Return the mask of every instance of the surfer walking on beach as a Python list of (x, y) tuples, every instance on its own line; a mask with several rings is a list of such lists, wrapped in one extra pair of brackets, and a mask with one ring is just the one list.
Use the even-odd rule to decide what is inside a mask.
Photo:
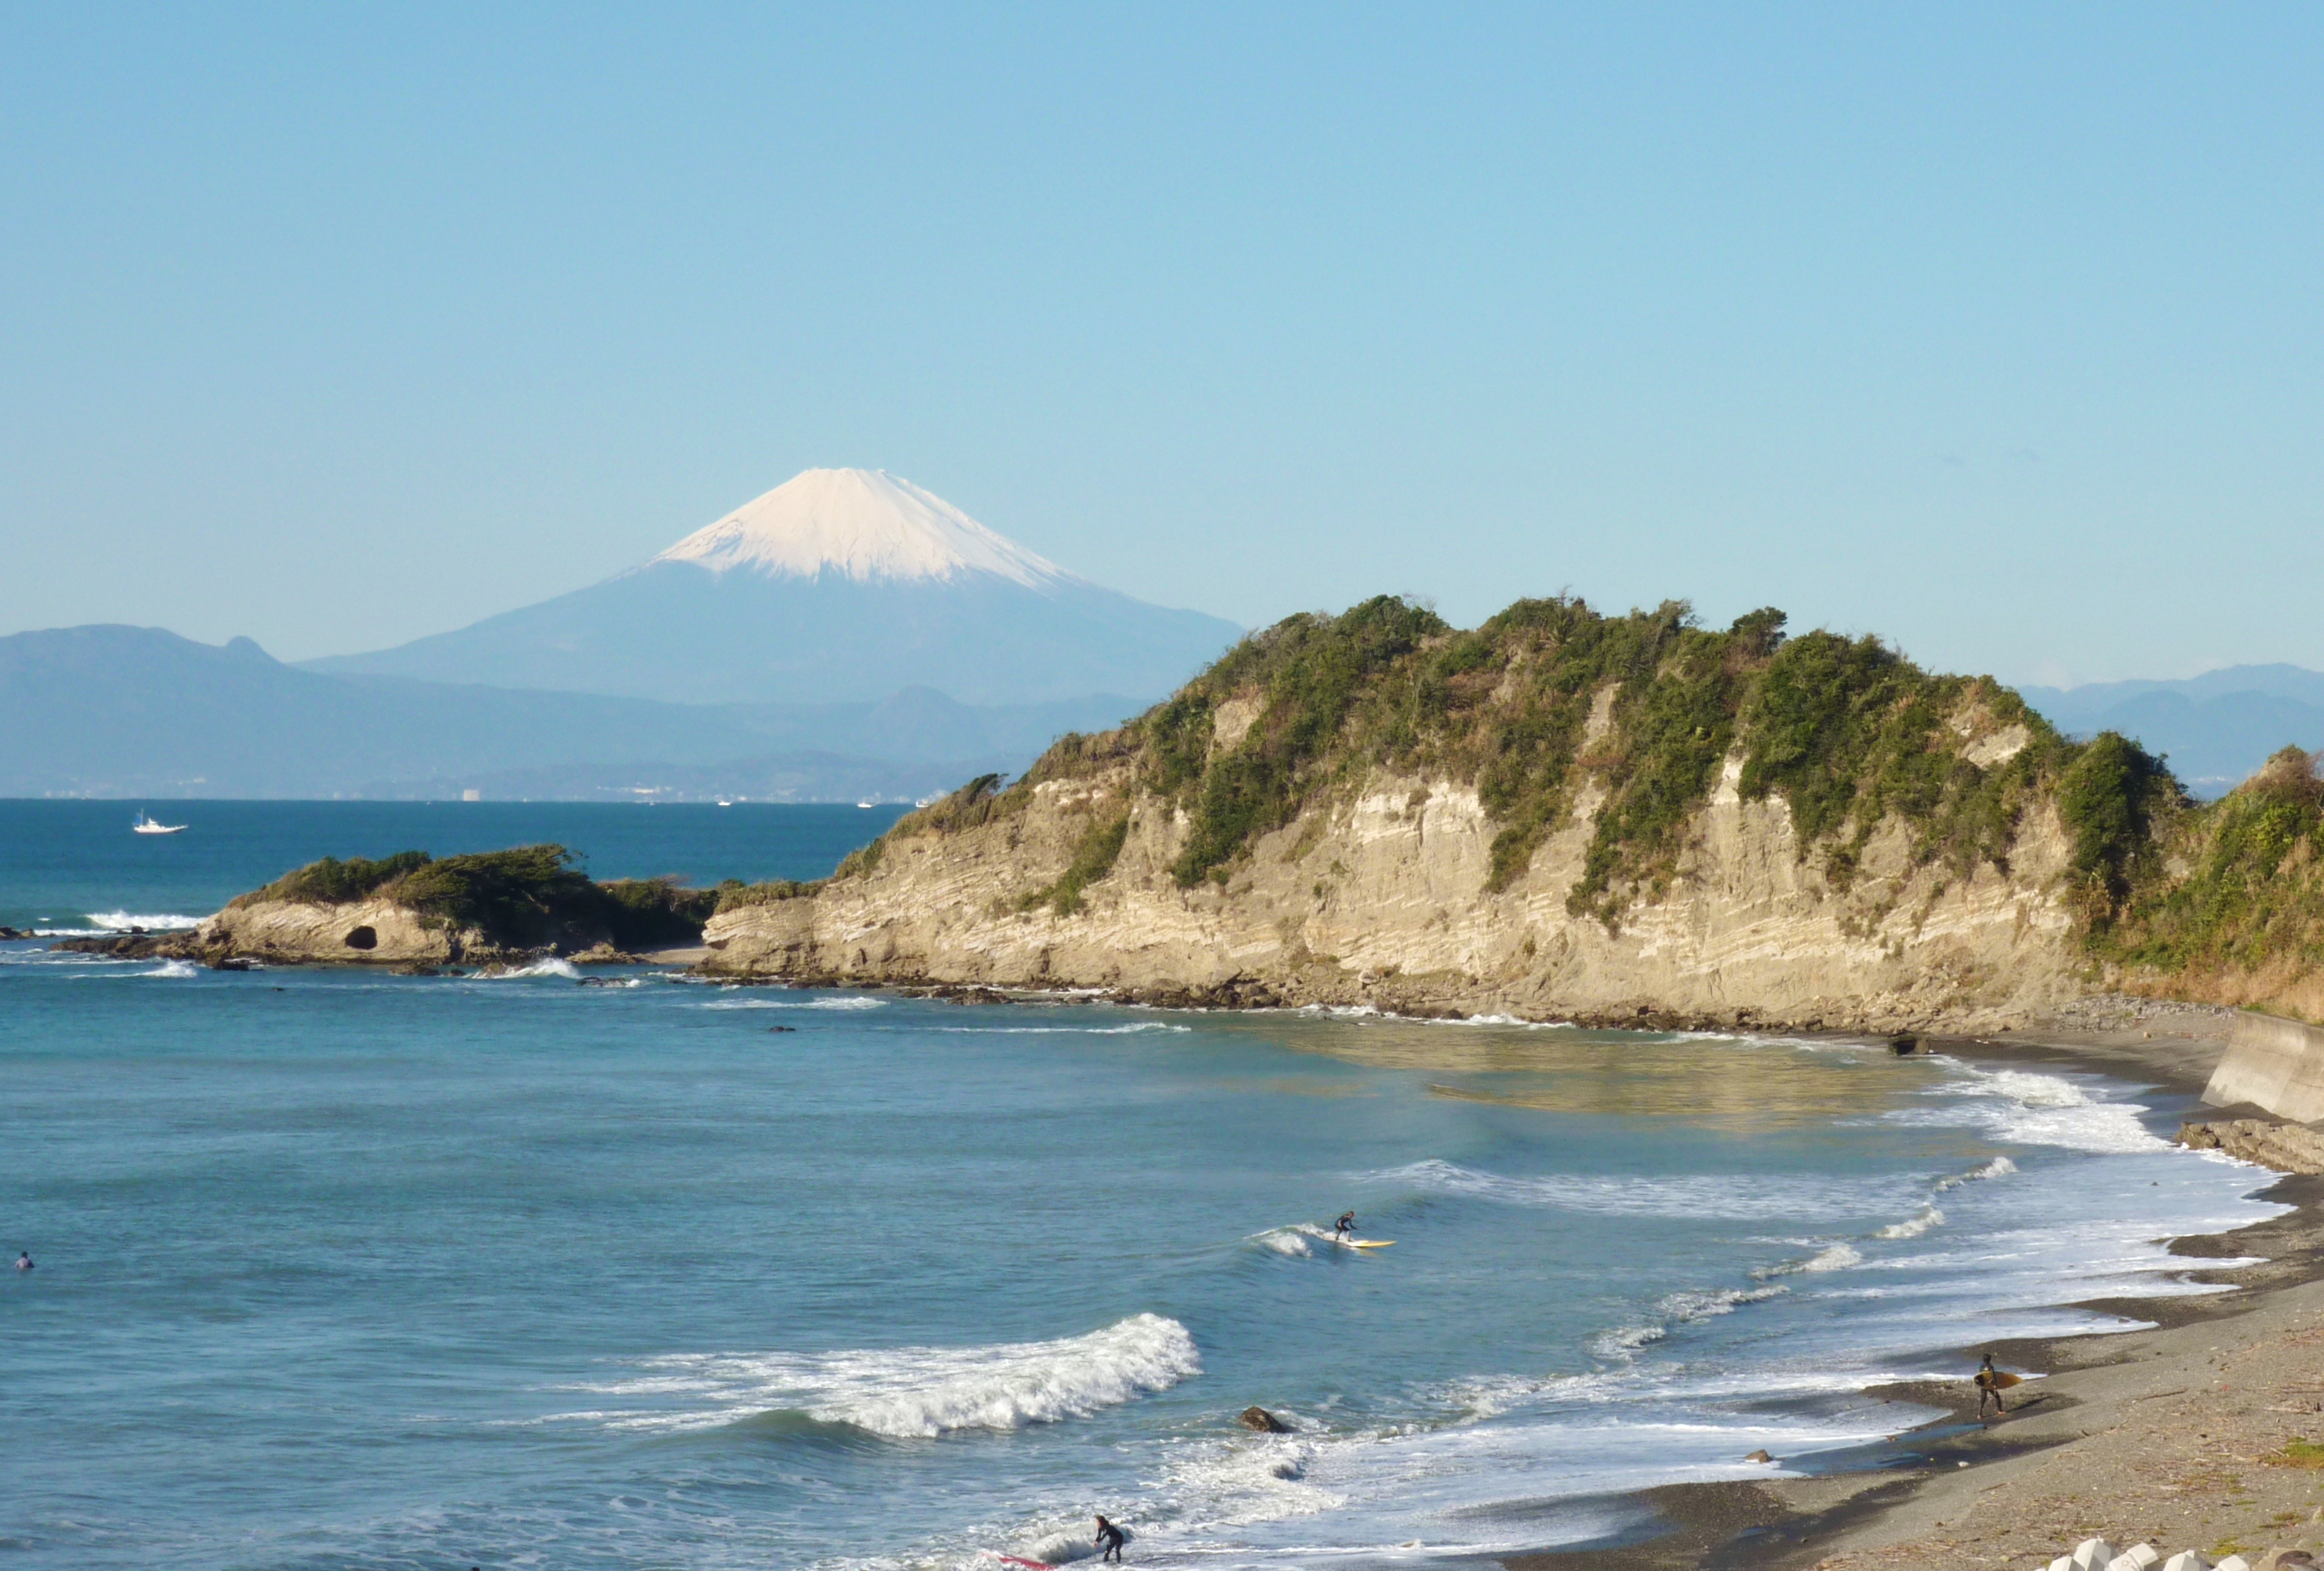
[(1334, 1238), (1343, 1242), (1351, 1238), (1355, 1228), (1356, 1213), (1351, 1209), (1342, 1213), (1334, 1223)]
[(2018, 1378), (1996, 1369), (1993, 1355), (1989, 1351), (1984, 1355), (1981, 1365), (1973, 1380), (1979, 1392), (1979, 1419), (1984, 1421), (1987, 1402), (1992, 1405), (1997, 1416), (2006, 1415), (2008, 1410), (2000, 1393), (2008, 1387), (2018, 1383)]
[(1101, 1562), (1120, 1563), (1122, 1548), (1126, 1540), (1126, 1534), (1101, 1513), (1096, 1516), (1097, 1533), (1093, 1542), (1102, 1548)]

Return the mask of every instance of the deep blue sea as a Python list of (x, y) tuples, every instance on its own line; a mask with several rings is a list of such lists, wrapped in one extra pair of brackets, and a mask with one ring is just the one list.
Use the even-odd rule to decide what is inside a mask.
[[(102, 960), (0, 944), (0, 1248), (38, 1270), (0, 1272), (0, 1548), (23, 1567), (997, 1567), (993, 1555), (1083, 1557), (1096, 1511), (1131, 1530), (1130, 1561), (1156, 1566), (1398, 1565), (1593, 1539), (1637, 1520), (1620, 1492), (1674, 1480), (1745, 1476), (1869, 1457), (1921, 1413), (1858, 1395), (1869, 1380), (1969, 1372), (1960, 1347), (2118, 1323), (2061, 1305), (2098, 1296), (2190, 1291), (2160, 1240), (2262, 1219), (2268, 1173), (2165, 1144), (2137, 1088), (2089, 1076), (1819, 1043), (1299, 1013), (1173, 1014), (1065, 999), (968, 1007), (883, 995), (717, 987), (646, 969), (588, 988), (559, 966), (496, 980)], [(0, 803), (0, 922), (70, 926), (203, 911), (312, 857), (564, 841), (598, 873), (813, 877), (892, 816), (853, 808), (149, 804), (185, 835), (138, 840), (113, 804)], [(1351, 1206), (1374, 1254), (1334, 1245), (1328, 1219)], [(1254, 1402), (1296, 1426), (1275, 1437), (1235, 1426)]]

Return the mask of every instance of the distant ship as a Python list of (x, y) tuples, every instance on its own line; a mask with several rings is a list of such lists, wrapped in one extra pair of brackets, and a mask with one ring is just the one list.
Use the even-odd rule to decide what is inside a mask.
[(133, 822), (133, 832), (148, 835), (163, 835), (181, 832), (188, 825), (168, 825), (156, 822), (141, 810)]

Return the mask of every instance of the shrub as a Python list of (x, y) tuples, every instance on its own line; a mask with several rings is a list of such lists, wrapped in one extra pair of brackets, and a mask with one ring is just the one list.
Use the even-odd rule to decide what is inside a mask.
[(243, 906), (263, 900), (329, 905), (355, 904), (370, 897), (383, 887), (430, 863), (429, 853), (407, 850), (380, 859), (326, 858), (300, 868), (258, 890), (238, 897), (231, 904)]
[(1087, 887), (1109, 876), (1126, 841), (1130, 820), (1127, 811), (1095, 822), (1082, 839), (1065, 872), (1051, 886), (1025, 897), (1019, 908), (1028, 910), (1046, 903), (1058, 916), (1072, 915), (1081, 909), (1081, 896)]
[(714, 914), (752, 906), (772, 904), (811, 896), (823, 887), (823, 881), (804, 882), (781, 880), (746, 885), (739, 880), (727, 880), (719, 885), (713, 893), (715, 896)]
[(722, 890), (696, 890), (670, 877), (650, 879), (609, 881), (595, 886), (603, 908), (604, 925), (613, 944), (623, 950), (646, 950), (689, 943), (698, 939), (706, 922), (722, 907)]

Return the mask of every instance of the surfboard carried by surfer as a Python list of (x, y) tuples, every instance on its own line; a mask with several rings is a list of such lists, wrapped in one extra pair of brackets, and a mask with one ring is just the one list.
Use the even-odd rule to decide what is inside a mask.
[(1984, 1420), (1987, 1402), (1991, 1403), (1997, 1415), (2006, 1415), (2008, 1410), (2000, 1392), (2021, 1383), (2022, 1377), (1997, 1369), (1992, 1353), (1987, 1352), (1984, 1356), (1979, 1369), (1973, 1380), (1979, 1392), (1979, 1419)]

